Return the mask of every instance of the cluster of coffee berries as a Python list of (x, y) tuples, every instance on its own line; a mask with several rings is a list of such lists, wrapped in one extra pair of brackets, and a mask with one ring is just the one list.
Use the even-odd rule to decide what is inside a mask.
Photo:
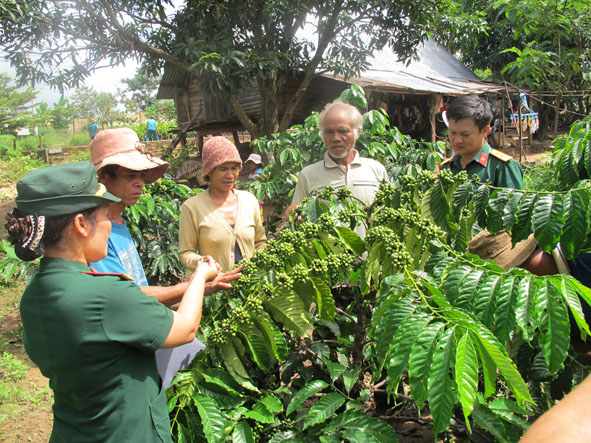
[(265, 251), (268, 255), (271, 255), (275, 257), (284, 265), (295, 253), (295, 249), (293, 244), (274, 240), (270, 240), (267, 244)]
[(349, 254), (330, 254), (325, 259), (328, 271), (333, 272), (337, 272), (346, 270), (351, 268), (355, 257)]
[(277, 235), (276, 240), (279, 242), (288, 243), (297, 247), (299, 245), (305, 240), (305, 234), (299, 230), (298, 231), (294, 231), (290, 229), (284, 228)]
[(348, 208), (343, 208), (337, 215), (337, 219), (342, 222), (348, 225), (349, 225), (353, 222), (354, 214), (353, 210), (352, 210)]
[(319, 232), (318, 225), (315, 224), (310, 222), (301, 222), (297, 227), (298, 232), (301, 232), (305, 239), (317, 238)]
[(331, 232), (335, 230), (336, 225), (335, 221), (329, 213), (323, 213), (325, 214), (321, 214), (318, 218), (318, 226), (320, 230), (320, 231), (327, 232)]
[(302, 264), (298, 263), (291, 269), (290, 273), (293, 278), (294, 282), (301, 283), (303, 283), (309, 280), (310, 276), (309, 274), (309, 270)]
[(396, 240), (385, 245), (385, 252), (389, 255), (392, 265), (395, 270), (399, 272), (412, 266), (413, 261), (410, 254), (407, 250), (404, 244)]
[(419, 173), (417, 179), (418, 177), (419, 186), (421, 189), (425, 189), (430, 187), (434, 184), (436, 180), (436, 176), (435, 175), (432, 171), (426, 170), (421, 170)]
[(335, 191), (334, 187), (330, 186), (326, 186), (321, 192), (317, 193), (317, 197), (323, 200), (330, 200), (331, 196), (333, 195)]
[(383, 225), (374, 225), (367, 231), (365, 239), (366, 244), (369, 246), (373, 245), (375, 243), (381, 243), (386, 244), (397, 240), (396, 235), (394, 231), (388, 227)]
[(378, 190), (375, 196), (374, 202), (374, 206), (381, 205), (387, 205), (391, 198), (397, 191), (397, 187), (393, 183), (387, 182), (382, 182), (380, 185)]
[(351, 189), (346, 186), (343, 186), (336, 191), (336, 196), (341, 199), (344, 199), (352, 197), (352, 193)]

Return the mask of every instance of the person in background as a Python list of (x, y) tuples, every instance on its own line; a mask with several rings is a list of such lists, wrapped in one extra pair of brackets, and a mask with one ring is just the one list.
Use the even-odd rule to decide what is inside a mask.
[(214, 278), (220, 269), (210, 257), (199, 262), (176, 312), (172, 311), (152, 297), (148, 297), (123, 274), (107, 275), (94, 272), (87, 264), (99, 261), (107, 255), (107, 243), (111, 229), (108, 204), (120, 202), (118, 198), (108, 192), (98, 181), (92, 163), (76, 162), (39, 169), (24, 176), (17, 184), (16, 209), (7, 215), (7, 230), (9, 239), (19, 258), (29, 261), (41, 256), (38, 270), (22, 296), (20, 310), (24, 333), (24, 345), (27, 353), (48, 380), (54, 396), (53, 413), (54, 419), (50, 442), (74, 441), (137, 442), (172, 442), (165, 393), (158, 374), (154, 353), (158, 348), (170, 348), (191, 342), (194, 338), (201, 318), (205, 282)]
[(455, 155), (450, 159), (443, 161), (440, 166), (441, 169), (450, 169), (453, 175), (465, 170), (470, 178), (475, 174), (479, 177), (482, 182), (489, 180), (492, 186), (519, 189), (523, 188), (523, 172), (520, 165), (510, 156), (490, 147), (486, 140), (494, 114), (490, 104), (476, 96), (465, 96), (454, 99), (447, 107), (446, 116), (449, 129), (448, 134), (452, 150)]
[(266, 237), (260, 214), (259, 203), (254, 195), (246, 191), (238, 190), (234, 187), (242, 166), (242, 162), (236, 146), (224, 137), (218, 136), (210, 139), (204, 144), (202, 152), (203, 176), (209, 183), (208, 189), (182, 203), (179, 230), (179, 257), (182, 264), (189, 270), (193, 270), (203, 255), (212, 255), (220, 265), (223, 271), (227, 271), (243, 258), (251, 258), (256, 249), (263, 249), (266, 245)]
[(262, 173), (262, 167), (263, 165), (261, 156), (259, 154), (251, 153), (245, 162), (246, 169), (249, 171), (248, 180), (252, 181)]
[(146, 133), (146, 141), (154, 140), (158, 142), (159, 138), (158, 124), (154, 116), (152, 116), (147, 120)]
[(98, 125), (96, 121), (97, 120), (93, 118), (92, 120), (91, 118), (91, 122), (87, 127), (87, 128), (89, 135), (91, 142), (97, 134), (98, 132)]
[[(127, 128), (117, 128), (101, 131), (90, 145), (91, 157), (100, 182), (105, 185), (108, 191), (122, 200), (109, 206), (109, 217), (112, 227), (108, 242), (107, 256), (100, 261), (91, 263), (95, 270), (105, 273), (124, 273), (130, 276), (145, 294), (156, 298), (167, 306), (171, 306), (179, 302), (186, 290), (189, 282), (184, 282), (171, 286), (149, 286), (138, 252), (122, 214), (126, 207), (134, 205), (139, 201), (144, 183), (152, 183), (162, 176), (168, 168), (168, 164), (159, 158), (145, 153), (143, 145), (134, 130)], [(206, 294), (231, 288), (230, 282), (240, 277), (240, 268), (226, 274), (221, 274), (212, 282), (206, 286)]]

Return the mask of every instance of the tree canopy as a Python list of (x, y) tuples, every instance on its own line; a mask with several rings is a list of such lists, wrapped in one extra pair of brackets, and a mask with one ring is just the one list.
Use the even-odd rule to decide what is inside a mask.
[(16, 86), (10, 76), (4, 73), (0, 73), (0, 133), (5, 134), (14, 134), (16, 128), (26, 126), (31, 118), (32, 102), (38, 94), (31, 88), (20, 88)]
[[(195, 75), (204, 90), (222, 97), (247, 129), (254, 135), (268, 134), (288, 128), (297, 106), (315, 74), (320, 71), (331, 71), (348, 77), (363, 71), (368, 56), (374, 49), (389, 45), (403, 58), (411, 56), (417, 43), (436, 30), (441, 18), (459, 10), (456, 0), (406, 0), (400, 1), (314, 0), (229, 0), (222, 2), (210, 0), (190, 0), (177, 10), (169, 0), (108, 1), (104, 0), (68, 0), (57, 2), (46, 0), (26, 0), (22, 7), (27, 11), (4, 31), (0, 40), (0, 46), (8, 55), (20, 77), (44, 81), (62, 88), (76, 86), (92, 72), (107, 66), (119, 64), (132, 57), (143, 63), (146, 72), (159, 73), (165, 62)], [(257, 88), (261, 98), (262, 116), (254, 122), (238, 103), (237, 96), (239, 89)], [(296, 75), (301, 79), (281, 117), (278, 111), (279, 92), (290, 78)], [(316, 32), (308, 39), (302, 38), (303, 29), (312, 29)], [(460, 13), (464, 26), (471, 18)]]

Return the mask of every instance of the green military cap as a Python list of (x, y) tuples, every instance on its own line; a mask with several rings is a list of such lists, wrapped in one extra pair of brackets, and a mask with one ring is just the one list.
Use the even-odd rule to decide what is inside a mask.
[(105, 186), (98, 182), (93, 164), (89, 162), (76, 162), (47, 167), (36, 170), (26, 175), (17, 182), (17, 193), (16, 204), (18, 209), (25, 213), (33, 213), (49, 217), (54, 217), (77, 213), (113, 202), (119, 202), (120, 199), (106, 191)]

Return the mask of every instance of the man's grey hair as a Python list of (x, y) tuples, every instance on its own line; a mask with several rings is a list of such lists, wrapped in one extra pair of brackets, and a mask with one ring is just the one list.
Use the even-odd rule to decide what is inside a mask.
[(326, 117), (329, 113), (335, 110), (345, 110), (349, 113), (351, 127), (355, 130), (356, 134), (356, 138), (358, 138), (361, 132), (363, 125), (363, 117), (359, 110), (354, 106), (344, 102), (337, 100), (326, 105), (323, 110), (320, 114), (318, 120), (321, 134), (325, 133), (324, 132), (324, 125)]

